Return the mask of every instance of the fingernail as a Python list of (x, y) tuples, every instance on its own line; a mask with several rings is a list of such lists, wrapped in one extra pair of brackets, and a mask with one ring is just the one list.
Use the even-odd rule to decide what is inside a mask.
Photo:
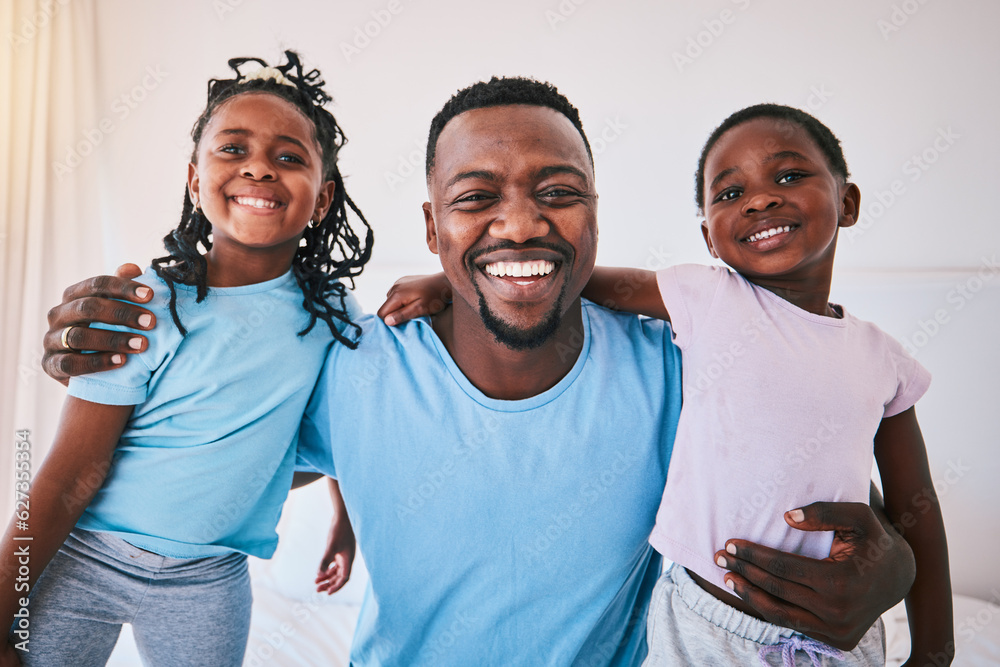
[(716, 561), (717, 565), (721, 567), (725, 568), (727, 563), (726, 559), (722, 556), (719, 556)]
[(726, 579), (725, 582), (726, 586), (730, 589), (735, 591), (735, 586), (731, 579)]
[(152, 321), (152, 316), (148, 314), (143, 314), (138, 318), (138, 322), (140, 326), (144, 328), (149, 326)]
[(112, 356), (111, 360), (113, 364), (118, 365), (122, 363), (122, 355), (118, 354), (116, 354)]
[(150, 292), (150, 288), (146, 287), (138, 287), (135, 292), (137, 297), (144, 299), (148, 296)]
[(132, 337), (134, 338), (129, 339), (128, 344), (130, 348), (137, 350), (141, 349), (142, 343), (142, 338), (136, 337)]
[(726, 545), (726, 551), (731, 554), (735, 555), (737, 554), (737, 550), (735, 545), (731, 543), (730, 543)]
[(392, 315), (388, 315), (385, 319), (385, 323), (389, 326), (394, 326), (396, 322), (396, 318)]
[(804, 513), (801, 509), (797, 509), (789, 512), (789, 516), (792, 521), (796, 523), (802, 522), (804, 519)]

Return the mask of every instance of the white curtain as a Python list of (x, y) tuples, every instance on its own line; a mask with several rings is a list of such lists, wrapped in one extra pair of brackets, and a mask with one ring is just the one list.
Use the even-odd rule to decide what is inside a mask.
[(0, 142), (2, 146), (0, 201), (4, 217), (0, 229), (0, 504), (4, 525), (13, 507), (13, 458), (15, 431), (28, 430), (32, 444), (32, 468), (36, 471), (52, 440), (64, 389), (40, 370), (41, 338), (47, 327), (45, 311), (59, 300), (64, 287), (101, 267), (98, 173), (100, 169), (100, 150), (96, 143), (101, 121), (97, 89), (97, 41), (94, 0), (4, 0), (0, 5), (0, 92)]

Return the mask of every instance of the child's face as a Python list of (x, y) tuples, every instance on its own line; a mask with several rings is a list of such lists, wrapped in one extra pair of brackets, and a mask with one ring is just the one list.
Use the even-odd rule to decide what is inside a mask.
[(274, 95), (245, 93), (228, 100), (216, 109), (204, 130), (197, 152), (197, 162), (189, 164), (189, 187), (192, 200), (199, 205), (212, 226), (214, 256), (234, 248), (246, 251), (276, 250), (293, 257), (303, 230), (313, 217), (322, 218), (331, 202), (334, 184), (322, 179), (322, 154), (313, 137), (314, 126), (294, 105)]
[(831, 275), (838, 227), (854, 225), (861, 197), (857, 187), (834, 175), (823, 152), (799, 124), (767, 118), (759, 118), (739, 125), (726, 132), (710, 151), (705, 164), (705, 219), (702, 230), (711, 254), (748, 278), (777, 279), (794, 282), (816, 280)]

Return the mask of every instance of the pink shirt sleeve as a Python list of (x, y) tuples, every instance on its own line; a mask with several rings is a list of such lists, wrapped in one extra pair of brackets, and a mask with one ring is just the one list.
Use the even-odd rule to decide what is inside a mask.
[(897, 380), (897, 390), (895, 395), (885, 406), (883, 418), (891, 417), (901, 413), (914, 406), (917, 401), (924, 395), (929, 387), (931, 376), (928, 370), (919, 363), (915, 358), (905, 351), (898, 341), (887, 334), (885, 336), (889, 355), (896, 370)]
[(705, 321), (721, 282), (729, 274), (726, 268), (692, 264), (682, 264), (658, 271), (656, 275), (659, 290), (665, 307), (669, 314), (675, 344), (682, 350), (687, 347), (695, 334), (698, 326)]

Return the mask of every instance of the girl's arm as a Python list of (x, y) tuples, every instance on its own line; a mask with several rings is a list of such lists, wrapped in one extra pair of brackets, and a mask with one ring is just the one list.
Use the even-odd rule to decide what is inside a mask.
[(397, 280), (387, 293), (387, 299), (376, 313), (387, 325), (394, 326), (421, 316), (433, 315), (445, 309), (452, 299), (452, 289), (450, 283), (443, 272), (434, 274), (418, 276), (407, 276)]
[(598, 304), (611, 309), (632, 313), (669, 321), (669, 314), (663, 302), (658, 286), (655, 272), (646, 270), (617, 268), (596, 267), (582, 294), (586, 298)]
[[(113, 453), (134, 407), (96, 404), (69, 396), (64, 405), (53, 446), (30, 486), (28, 497), (18, 510), (27, 510), (27, 528), (16, 515), (11, 521), (0, 548), (0, 580), (2, 584), (0, 595), (0, 627), (8, 629), (29, 590), (63, 543), (82, 513), (101, 486), (110, 469)], [(13, 537), (31, 537), (31, 541), (23, 540), (15, 541)], [(23, 575), (25, 565), (28, 569), (27, 577)]]
[(329, 478), (330, 494), (334, 512), (326, 550), (322, 559), (319, 572), (315, 580), (318, 592), (326, 592), (331, 595), (342, 588), (347, 582), (350, 576), (356, 549), (356, 540), (339, 487), (338, 480)]
[(941, 511), (930, 474), (925, 447), (914, 409), (910, 408), (902, 413), (882, 420), (874, 441), (875, 453), (884, 491), (886, 512), (893, 524), (911, 546), (916, 563), (916, 580), (905, 599), (911, 638), (911, 653), (906, 665), (950, 664), (955, 652), (950, 576), (946, 538)]

